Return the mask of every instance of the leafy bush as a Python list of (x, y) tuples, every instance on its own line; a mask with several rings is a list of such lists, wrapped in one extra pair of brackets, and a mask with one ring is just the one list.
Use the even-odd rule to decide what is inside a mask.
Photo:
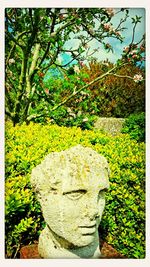
[(144, 142), (145, 140), (145, 113), (143, 112), (141, 113), (135, 114), (131, 114), (125, 121), (124, 125), (123, 126), (122, 133), (127, 133), (131, 136), (130, 137), (138, 141), (139, 142)]
[[(109, 62), (98, 62), (94, 60), (89, 63), (89, 67), (85, 65), (80, 68), (80, 72), (76, 73), (64, 72), (61, 76), (57, 75), (53, 77), (47, 75), (46, 78), (40, 77), (40, 83), (37, 84), (36, 90), (37, 94), (33, 95), (33, 101), (30, 110), (31, 115), (35, 114), (35, 113), (44, 115), (33, 119), (34, 122), (45, 123), (47, 118), (60, 126), (77, 126), (83, 129), (91, 129), (93, 122), (93, 116), (108, 117), (120, 117), (125, 118), (134, 112), (143, 112), (145, 107), (145, 88), (144, 81), (137, 83), (127, 77), (130, 76), (134, 77), (138, 73), (144, 77), (144, 70), (132, 64), (120, 68), (115, 74), (120, 76), (109, 75), (103, 79), (96, 82), (87, 88), (83, 90), (81, 88), (89, 83), (97, 77), (102, 75), (112, 68), (113, 64)], [(82, 125), (82, 119), (88, 118), (88, 123)], [(82, 90), (77, 94), (73, 94), (80, 89)], [(59, 103), (63, 103), (62, 107)], [(71, 95), (73, 96), (69, 99), (68, 99)], [(58, 106), (58, 108), (54, 108)]]
[[(90, 113), (92, 112), (96, 115), (103, 117), (120, 117), (124, 118), (128, 117), (131, 113), (136, 112), (140, 112), (144, 111), (145, 105), (145, 88), (144, 81), (140, 83), (137, 83), (130, 79), (125, 76), (133, 76), (138, 73), (144, 77), (144, 70), (132, 64), (130, 64), (120, 68), (115, 74), (125, 77), (118, 77), (113, 75), (109, 75), (104, 79), (97, 82), (92, 85), (88, 88), (90, 92), (90, 97), (87, 102), (87, 106)], [(85, 65), (82, 69), (82, 72), (84, 72), (89, 76), (85, 80), (88, 84), (92, 80), (108, 71), (109, 69), (113, 67), (113, 64), (108, 61), (104, 62), (99, 62), (96, 60), (94, 60), (89, 63), (89, 67)], [(74, 102), (71, 104), (74, 105)]]
[(53, 125), (52, 126), (30, 123), (32, 124), (13, 127), (9, 122), (6, 126), (6, 210), (5, 214), (6, 224), (5, 228), (6, 238), (6, 258), (15, 258), (19, 257), (19, 251), (21, 246), (33, 243), (37, 241), (41, 230), (44, 226), (44, 221), (37, 201), (30, 185), (30, 175), (32, 168), (41, 162), (45, 155), (53, 151), (59, 151), (64, 150), (79, 143), (85, 146), (89, 146), (105, 156), (109, 162), (111, 170), (110, 183), (110, 188), (106, 196), (106, 207), (103, 216), (100, 229), (100, 236), (122, 253), (129, 258), (144, 258), (145, 254), (145, 189), (144, 185), (145, 181), (144, 175), (145, 167), (145, 147), (144, 143), (138, 143), (134, 140), (131, 140), (130, 136), (126, 134), (121, 134), (115, 137), (111, 137), (98, 131), (84, 130), (83, 132), (80, 128), (74, 127), (70, 128)]
[(58, 125), (61, 126), (65, 126), (70, 127), (74, 126), (79, 127), (83, 130), (87, 129), (88, 130), (93, 128), (94, 124), (95, 121), (97, 117), (95, 116), (91, 116), (88, 114), (86, 114), (82, 115), (84, 114), (79, 115), (74, 113), (72, 113), (72, 116), (67, 116), (67, 117), (63, 119), (62, 117), (61, 120), (59, 116), (58, 121)]

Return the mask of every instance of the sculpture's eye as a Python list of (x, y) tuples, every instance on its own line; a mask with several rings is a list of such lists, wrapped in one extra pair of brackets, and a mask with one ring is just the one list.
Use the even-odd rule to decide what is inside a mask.
[(78, 190), (76, 191), (64, 192), (63, 195), (66, 195), (69, 199), (76, 200), (83, 196), (86, 192), (86, 190)]

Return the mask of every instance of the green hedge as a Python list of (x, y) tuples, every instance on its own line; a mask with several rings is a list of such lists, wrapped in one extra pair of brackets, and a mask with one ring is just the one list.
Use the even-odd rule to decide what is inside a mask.
[(132, 139), (134, 139), (138, 141), (139, 142), (145, 142), (145, 114), (144, 112), (140, 112), (142, 113), (132, 114), (126, 119), (122, 129), (122, 133), (128, 133)]
[(100, 228), (100, 232), (101, 238), (105, 240), (123, 254), (129, 258), (145, 258), (145, 185), (145, 147), (144, 143), (138, 143), (134, 140), (130, 139), (130, 136), (126, 134), (120, 134), (119, 136), (113, 137), (103, 134), (99, 131), (91, 131), (87, 130), (83, 131), (79, 128), (74, 127), (72, 128), (34, 124), (13, 127), (9, 122), (6, 126), (6, 168), (5, 172), (6, 180), (5, 192), (6, 190), (5, 205), (6, 209), (5, 216), (6, 222), (5, 226), (6, 240), (6, 258), (15, 258), (19, 257), (19, 251), (21, 246), (33, 243), (37, 241), (41, 230), (44, 226), (44, 221), (41, 213), (39, 204), (36, 200), (30, 184), (30, 175), (32, 168), (41, 162), (45, 155), (53, 151), (59, 151), (64, 150), (79, 143), (85, 146), (89, 146), (105, 156), (109, 162), (111, 171), (110, 184), (110, 188), (106, 196), (106, 207), (103, 216)]

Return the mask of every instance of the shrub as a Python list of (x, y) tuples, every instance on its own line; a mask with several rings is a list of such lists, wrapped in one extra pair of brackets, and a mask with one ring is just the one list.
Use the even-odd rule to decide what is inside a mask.
[[(135, 83), (133, 80), (126, 77), (118, 77), (111, 75), (109, 75), (102, 80), (95, 83), (88, 88), (90, 92), (90, 97), (87, 102), (88, 111), (91, 113), (92, 111), (96, 115), (103, 117), (121, 117), (125, 118), (129, 116), (132, 112), (140, 112), (144, 111), (145, 103), (145, 88), (144, 81), (140, 83)], [(85, 72), (89, 77), (85, 79), (87, 83), (104, 73), (109, 69), (113, 67), (113, 64), (108, 61), (104, 62), (99, 62), (96, 60), (94, 60), (89, 63), (89, 67), (85, 66), (82, 68), (82, 72)], [(144, 73), (143, 69), (142, 69), (137, 66), (132, 64), (121, 67), (116, 73), (117, 75), (126, 76), (130, 76), (132, 77), (138, 73), (144, 77)], [(71, 103), (74, 105), (74, 102)]]
[[(45, 123), (47, 118), (60, 126), (77, 126), (86, 129), (90, 129), (92, 126), (93, 115), (103, 117), (119, 117), (125, 118), (134, 112), (143, 112), (145, 108), (145, 86), (144, 81), (137, 83), (125, 76), (133, 77), (138, 73), (144, 77), (144, 69), (138, 67), (132, 64), (121, 67), (115, 74), (121, 76), (108, 75), (103, 79), (96, 82), (76, 95), (75, 95), (66, 102), (64, 102), (67, 98), (84, 85), (90, 82), (99, 76), (105, 73), (114, 66), (109, 62), (99, 62), (93, 59), (88, 66), (85, 65), (80, 68), (80, 73), (76, 74), (68, 70), (68, 73), (63, 72), (62, 76), (58, 76), (49, 79), (49, 75), (44, 79), (41, 77), (37, 87), (37, 94), (33, 95), (33, 101), (29, 111), (32, 113), (42, 114), (44, 115), (33, 119), (34, 122)], [(89, 122), (82, 125), (82, 119), (87, 117), (89, 118)], [(59, 108), (53, 110), (58, 104)], [(65, 103), (61, 106), (59, 106), (60, 103)]]
[(131, 114), (125, 121), (124, 125), (123, 126), (122, 133), (127, 133), (131, 136), (130, 137), (138, 141), (139, 142), (144, 142), (145, 140), (145, 113), (143, 112), (141, 113), (135, 114)]
[(63, 107), (60, 107), (58, 110), (54, 111), (51, 117), (51, 119), (49, 118), (45, 119), (46, 122), (52, 122), (50, 123), (56, 124), (60, 126), (65, 126), (70, 127), (74, 126), (79, 127), (83, 130), (87, 129), (88, 130), (93, 128), (94, 127), (94, 123), (97, 118), (97, 116), (93, 115), (89, 115), (89, 113), (85, 113), (78, 111), (80, 112), (73, 111), (69, 108), (67, 109)]
[(113, 245), (116, 249), (129, 258), (144, 258), (145, 254), (145, 195), (144, 179), (145, 162), (144, 151), (145, 147), (144, 143), (138, 143), (134, 140), (131, 140), (130, 136), (126, 134), (120, 134), (119, 136), (111, 137), (98, 131), (84, 130), (83, 132), (80, 128), (74, 127), (70, 128), (53, 125), (51, 126), (31, 123), (27, 126), (25, 125), (12, 127), (9, 122), (6, 126), (6, 206), (5, 218), (6, 222), (5, 230), (6, 236), (6, 258), (15, 258), (19, 257), (19, 251), (21, 246), (33, 243), (38, 240), (39, 235), (44, 226), (44, 221), (37, 201), (30, 185), (30, 175), (32, 168), (41, 162), (45, 155), (53, 151), (59, 151), (64, 150), (79, 143), (85, 146), (89, 146), (105, 156), (109, 162), (111, 170), (110, 183), (110, 189), (106, 196), (106, 207), (103, 216), (100, 229), (100, 234), (101, 238), (106, 240), (109, 244)]

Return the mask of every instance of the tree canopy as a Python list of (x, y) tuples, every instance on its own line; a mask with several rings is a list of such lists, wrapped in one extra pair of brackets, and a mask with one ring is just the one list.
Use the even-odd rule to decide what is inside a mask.
[[(124, 39), (122, 34), (125, 29), (123, 25), (129, 16), (129, 10), (124, 8), (116, 11), (109, 8), (6, 8), (5, 26), (6, 33), (5, 37), (6, 45), (6, 58), (5, 62), (6, 70), (6, 114), (12, 120), (14, 124), (18, 123), (27, 122), (39, 116), (50, 116), (51, 112), (63, 104), (63, 102), (52, 106), (50, 100), (42, 87), (41, 81), (51, 68), (59, 68), (66, 76), (66, 67), (75, 62), (77, 71), (79, 66), (81, 66), (85, 59), (90, 60), (96, 50), (90, 51), (88, 44), (94, 39), (101, 43), (107, 51), (110, 51), (112, 48), (108, 42), (108, 38), (113, 38), (117, 39), (122, 43)], [(144, 51), (144, 37), (140, 36), (139, 41), (135, 43), (134, 37), (136, 26), (140, 21), (140, 17), (136, 16), (133, 20), (133, 25), (132, 40), (128, 47), (123, 51), (122, 58), (110, 69), (104, 74), (96, 79), (102, 79), (110, 73), (114, 73), (121, 66), (132, 62), (134, 64), (142, 59)], [(66, 101), (72, 98), (77, 94), (88, 87), (88, 84), (79, 83), (77, 87), (75, 82), (75, 88)], [(118, 12), (122, 12), (122, 18), (114, 28), (112, 19)], [(60, 57), (66, 54), (70, 55), (67, 63), (61, 62)], [(43, 98), (43, 106), (38, 108), (35, 112), (35, 106), (38, 107), (39, 99)], [(69, 46), (68, 43), (71, 39), (76, 45)], [(89, 83), (91, 84), (95, 82), (95, 79)]]

